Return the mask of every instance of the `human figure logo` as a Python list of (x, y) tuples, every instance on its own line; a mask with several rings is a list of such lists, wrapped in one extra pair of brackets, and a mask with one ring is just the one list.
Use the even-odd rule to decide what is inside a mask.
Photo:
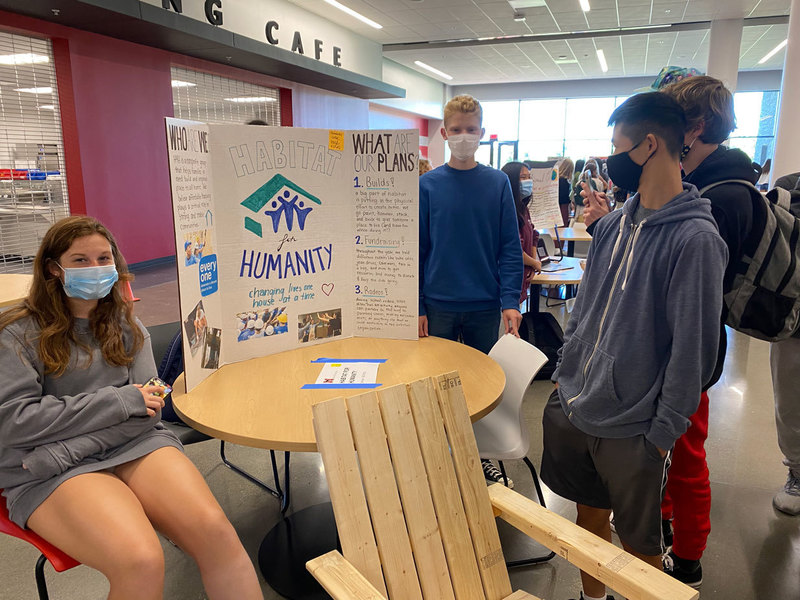
[[(241, 204), (256, 214), (261, 213), (270, 217), (273, 233), (277, 233), (283, 220), (288, 231), (293, 231), (296, 225), (303, 232), (307, 219), (314, 208), (313, 204), (321, 205), (320, 199), (314, 196), (282, 175), (278, 174), (274, 176), (267, 182), (245, 199)], [(262, 223), (246, 215), (244, 222), (245, 229), (260, 237), (264, 237)], [(268, 210), (263, 209), (269, 205)]]

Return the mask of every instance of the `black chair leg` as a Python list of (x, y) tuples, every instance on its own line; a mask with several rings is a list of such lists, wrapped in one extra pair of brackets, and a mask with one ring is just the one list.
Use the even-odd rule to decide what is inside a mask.
[(270, 450), (270, 455), (274, 480), (275, 480), (275, 488), (271, 487), (263, 481), (229, 461), (225, 454), (225, 441), (220, 440), (220, 456), (224, 465), (254, 484), (268, 492), (280, 501), (280, 507), (281, 513), (285, 513), (288, 508), (290, 496), (290, 471), (289, 467), (290, 453), (285, 451), (285, 460), (284, 483), (283, 490), (281, 487), (277, 466), (276, 458), (274, 450)]
[[(555, 552), (553, 550), (546, 555), (525, 559), (510, 561), (506, 562), (507, 568), (511, 568), (534, 565), (546, 562), (555, 557)], [(544, 497), (535, 467), (527, 456), (522, 459), (530, 470), (539, 502), (541, 506), (546, 508)], [(504, 473), (501, 461), (501, 472)]]
[(42, 600), (49, 600), (49, 595), (47, 589), (44, 571), (44, 567), (47, 562), (46, 558), (43, 553), (37, 560), (35, 571), (35, 577), (39, 599)]

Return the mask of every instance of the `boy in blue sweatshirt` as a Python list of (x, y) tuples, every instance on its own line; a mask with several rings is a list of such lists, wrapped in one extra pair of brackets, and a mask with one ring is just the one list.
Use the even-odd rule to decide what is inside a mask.
[(449, 100), (444, 109), (444, 126), (440, 132), (450, 148), (451, 156), (447, 164), (420, 177), (420, 254), (419, 337), (431, 335), (453, 340), (462, 339), (466, 344), (487, 354), (498, 338), (501, 315), (506, 331), (516, 335), (521, 318), (518, 301), (523, 277), (523, 263), (514, 203), (508, 178), (503, 172), (477, 163), (474, 157), (483, 134), (481, 105), (472, 96), (462, 95)]
[[(717, 355), (723, 276), (727, 262), (727, 248), (717, 231), (709, 201), (700, 197), (694, 185), (682, 183), (679, 159), (686, 127), (684, 112), (675, 100), (660, 91), (633, 96), (612, 113), (614, 154), (607, 160), (609, 175), (617, 186), (639, 192), (620, 209), (604, 217), (596, 225), (583, 279), (565, 334), (558, 367), (553, 377), (557, 387), (546, 406), (543, 418), (544, 451), (541, 477), (554, 492), (577, 503), (579, 525), (610, 542), (609, 514), (614, 510), (616, 530), (626, 550), (660, 569), (663, 549), (660, 507), (672, 445), (685, 431), (698, 406), (701, 390), (713, 373)], [(584, 600), (607, 598), (603, 584), (581, 571)]]

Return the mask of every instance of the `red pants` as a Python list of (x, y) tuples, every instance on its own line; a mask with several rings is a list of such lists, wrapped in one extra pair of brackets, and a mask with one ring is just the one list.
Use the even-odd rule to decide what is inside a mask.
[(689, 560), (700, 560), (706, 546), (706, 542), (711, 529), (710, 521), (711, 499), (709, 476), (704, 445), (708, 432), (708, 421), (709, 401), (707, 393), (703, 391), (697, 412), (690, 418), (691, 423), (686, 433), (677, 440), (673, 449), (672, 461), (668, 474), (668, 479), (662, 506), (662, 519), (673, 519), (674, 540), (673, 551), (678, 557)]

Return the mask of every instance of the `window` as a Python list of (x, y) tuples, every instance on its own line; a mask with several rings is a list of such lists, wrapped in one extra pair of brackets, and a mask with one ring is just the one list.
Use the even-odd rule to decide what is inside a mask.
[(774, 150), (774, 135), (776, 123), (776, 114), (779, 94), (776, 90), (765, 92), (740, 92), (734, 94), (734, 101), (737, 126), (730, 139), (730, 146), (741, 149), (756, 162), (763, 164), (769, 158), (773, 156)]
[(485, 135), (483, 139), (488, 139), (492, 136), (497, 136), (498, 141), (514, 141), (518, 139), (519, 123), (519, 101), (507, 101), (505, 102), (487, 102), (481, 104), (483, 111), (483, 127), (485, 130)]
[(44, 234), (53, 223), (69, 214), (59, 103), (51, 41), (12, 34), (0, 31), (0, 273), (30, 273), (34, 258)]
[[(541, 99), (482, 103), (484, 110), (484, 125), (487, 135), (497, 134), (499, 141), (518, 141), (518, 160), (544, 160), (567, 155), (575, 160), (593, 156), (604, 157), (612, 152), (611, 140), (613, 129), (607, 122), (614, 109), (627, 100), (629, 96)], [(777, 105), (779, 92), (775, 91), (739, 92), (733, 95), (738, 126), (730, 140), (730, 146), (740, 148), (760, 164), (773, 155)], [(481, 157), (488, 164), (491, 148), (481, 146)]]
[(210, 123), (246, 123), (252, 120), (260, 120), (275, 126), (280, 126), (280, 111), (279, 90), (201, 72), (175, 67), (171, 69), (173, 95), (174, 117)]

